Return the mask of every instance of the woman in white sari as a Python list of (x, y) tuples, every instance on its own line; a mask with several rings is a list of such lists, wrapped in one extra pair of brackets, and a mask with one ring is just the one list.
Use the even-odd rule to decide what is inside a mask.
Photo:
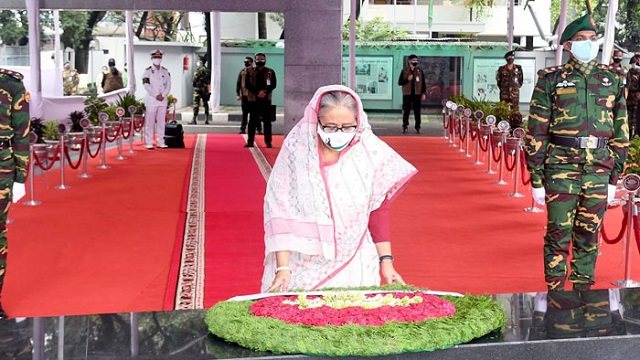
[(268, 181), (264, 207), (265, 241), (266, 253), (261, 291), (285, 291), (291, 289), (313, 290), (318, 288), (380, 285), (380, 270), (387, 283), (405, 283), (394, 267), (390, 239), (389, 203), (417, 170), (386, 144), (373, 134), (359, 97), (350, 89), (339, 84), (319, 88), (305, 110), (304, 116), (286, 137)]

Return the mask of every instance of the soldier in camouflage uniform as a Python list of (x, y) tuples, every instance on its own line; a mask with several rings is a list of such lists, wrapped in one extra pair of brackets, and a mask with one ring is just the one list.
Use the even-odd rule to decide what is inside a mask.
[(523, 74), (522, 67), (514, 63), (515, 59), (515, 51), (509, 51), (503, 56), (508, 63), (499, 67), (496, 76), (497, 85), (500, 91), (500, 101), (511, 104), (512, 112), (519, 112), (519, 103), (520, 89), (523, 83)]
[(79, 76), (77, 70), (72, 68), (70, 62), (65, 62), (64, 66), (63, 75), (63, 87), (64, 95), (76, 95), (77, 93), (79, 81)]
[(208, 103), (210, 96), (209, 88), (211, 75), (209, 70), (206, 65), (206, 59), (201, 57), (193, 78), (193, 86), (194, 90), (193, 97), (193, 119), (191, 124), (197, 124), (197, 117), (199, 112), (200, 102), (202, 99), (205, 113), (205, 124), (209, 124), (209, 108)]
[(17, 202), (24, 195), (25, 189), (24, 183), (26, 179), (29, 156), (29, 96), (24, 87), (21, 74), (0, 68), (0, 317), (4, 316), (1, 293), (5, 274), (7, 253), (6, 222), (11, 201)]
[(639, 108), (640, 100), (640, 53), (636, 53), (630, 62), (631, 67), (627, 74), (627, 85), (628, 89), (627, 98), (627, 106), (629, 126), (632, 138), (634, 134), (639, 134), (640, 130), (640, 112)]
[(532, 96), (525, 144), (527, 161), (533, 187), (532, 194), (536, 202), (544, 204), (546, 199), (548, 217), (547, 230), (544, 240), (544, 258), (545, 280), (550, 291), (564, 289), (567, 272), (567, 260), (571, 247), (573, 252), (570, 280), (576, 289), (588, 289), (594, 282), (594, 271), (598, 250), (597, 236), (607, 204), (613, 198), (618, 177), (623, 171), (629, 143), (623, 82), (607, 65), (598, 65), (595, 59), (598, 53), (595, 28), (591, 16), (587, 14), (568, 25), (561, 38), (564, 49), (571, 52), (571, 59), (565, 65), (543, 69), (538, 72), (538, 80)]

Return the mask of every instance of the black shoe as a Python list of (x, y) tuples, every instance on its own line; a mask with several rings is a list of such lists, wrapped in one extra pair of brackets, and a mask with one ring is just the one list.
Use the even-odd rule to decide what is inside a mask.
[(254, 147), (254, 145), (252, 144), (245, 144), (244, 147), (247, 148)]
[(206, 122), (203, 124), (208, 125), (210, 124), (209, 121), (204, 121)]
[(416, 129), (416, 133), (419, 134), (420, 134), (420, 129)]
[(266, 146), (268, 148), (272, 148), (272, 144), (271, 143), (267, 143)]
[(264, 134), (263, 133), (262, 130), (256, 130), (256, 133), (260, 135)]
[(403, 128), (402, 134), (403, 133), (404, 135), (407, 131), (407, 128)]
[(197, 122), (195, 121), (193, 121), (188, 124), (192, 125), (197, 125)]
[(239, 133), (240, 134), (244, 134), (247, 132), (243, 129), (241, 129)]

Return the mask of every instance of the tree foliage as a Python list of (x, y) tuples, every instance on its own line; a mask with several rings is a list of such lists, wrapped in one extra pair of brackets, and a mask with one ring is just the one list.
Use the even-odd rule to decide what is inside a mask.
[[(0, 39), (3, 45), (12, 46), (23, 46), (28, 44), (28, 25), (27, 10), (2, 10), (0, 13)], [(40, 31), (41, 42), (45, 40), (44, 34), (44, 30), (52, 27), (51, 12), (41, 12), (40, 17), (41, 28)]]
[[(403, 39), (407, 37), (407, 31), (398, 27), (394, 27), (392, 23), (386, 21), (381, 17), (375, 17), (374, 19), (364, 22), (357, 19), (355, 24), (356, 30), (356, 41), (385, 41)], [(345, 22), (343, 29), (343, 40), (349, 40), (349, 28), (350, 20)]]
[[(615, 40), (617, 44), (631, 51), (638, 51), (640, 48), (640, 0), (620, 0), (618, 10), (616, 17), (617, 22)], [(593, 15), (599, 33), (604, 33), (606, 22), (608, 0), (600, 0), (598, 1), (592, 1)], [(568, 0), (567, 13), (567, 23), (586, 13), (586, 4), (584, 0)], [(552, 16), (552, 25), (554, 29), (560, 14), (560, 8), (561, 0), (552, 0), (551, 12)]]
[(62, 11), (60, 14), (60, 19), (61, 27), (63, 31), (60, 37), (61, 42), (63, 43), (65, 47), (69, 47), (75, 49), (80, 49), (84, 48), (84, 41), (87, 30), (89, 16), (89, 12), (79, 11)]

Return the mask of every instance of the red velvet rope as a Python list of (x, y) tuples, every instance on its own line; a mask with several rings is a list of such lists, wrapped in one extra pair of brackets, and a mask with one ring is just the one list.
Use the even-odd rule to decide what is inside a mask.
[[(505, 152), (506, 158), (505, 164), (507, 171), (511, 172), (515, 169), (516, 159), (515, 155), (513, 155), (509, 152)], [(509, 164), (509, 158), (510, 156), (513, 160), (511, 166)]]
[[(495, 162), (499, 163), (502, 155), (502, 150), (503, 146), (500, 146), (498, 151), (496, 151), (497, 145), (498, 144), (494, 144), (493, 141), (494, 136), (493, 135), (489, 135), (490, 140), (491, 138), (492, 153), (492, 157)], [(496, 158), (496, 153), (498, 153), (498, 155)]]
[(81, 143), (80, 154), (76, 164), (75, 165), (71, 159), (70, 152), (70, 147), (66, 146), (65, 149), (65, 156), (69, 165), (73, 170), (78, 169), (80, 165), (84, 155), (85, 144), (86, 142), (86, 137), (85, 140)]
[[(611, 245), (618, 243), (623, 237), (628, 224), (628, 212), (623, 210), (624, 214), (624, 216), (622, 222), (622, 226), (618, 234), (615, 238), (612, 239), (608, 237), (607, 233), (606, 233), (604, 225), (601, 228), (601, 232), (603, 241), (608, 244), (613, 244)], [(635, 226), (634, 224), (634, 228), (637, 228), (637, 220)]]
[[(521, 174), (522, 184), (525, 186), (529, 185), (531, 181), (531, 177), (529, 175), (529, 177), (526, 181), (524, 177), (526, 172), (526, 168), (525, 161), (522, 161), (520, 162), (521, 166)], [(521, 149), (521, 155), (520, 153), (521, 159), (525, 160), (524, 159), (524, 151), (525, 150)]]
[(449, 121), (447, 119), (448, 115), (444, 114), (443, 115), (443, 125), (444, 129), (448, 129), (449, 127)]
[(122, 126), (120, 125), (118, 125), (114, 135), (115, 136), (111, 137), (108, 134), (109, 130), (105, 131), (105, 135), (107, 142), (114, 142), (117, 138), (120, 133), (121, 129), (122, 131)]
[(43, 165), (36, 152), (34, 152), (34, 156), (35, 164), (44, 171), (47, 171), (51, 169), (59, 158), (60, 148), (56, 147), (55, 153), (53, 155), (48, 161), (49, 162), (47, 166)]
[(470, 126), (471, 137), (471, 141), (476, 140), (476, 139), (478, 136), (479, 130), (478, 132), (477, 128), (471, 128)]
[(142, 129), (144, 125), (144, 118), (141, 117), (141, 121), (138, 122), (138, 125), (136, 125), (136, 121), (134, 119), (134, 128), (135, 132), (140, 132)]
[[(490, 141), (488, 137), (485, 141), (485, 145), (483, 147), (483, 138), (481, 135), (478, 140), (479, 141), (480, 149), (485, 152), (488, 150), (489, 141)], [(490, 138), (490, 135), (489, 136)]]
[(129, 139), (130, 135), (132, 134), (133, 126), (133, 121), (132, 121), (130, 122), (129, 123), (128, 130), (125, 136), (124, 128), (122, 131), (122, 136), (125, 140)]
[(101, 132), (100, 140), (98, 143), (98, 147), (94, 155), (91, 151), (91, 147), (89, 145), (87, 151), (89, 156), (92, 158), (94, 158), (98, 156), (98, 154), (99, 154), (104, 142), (104, 138), (102, 134)]
[(464, 127), (464, 131), (462, 131), (463, 129), (460, 125), (460, 137), (461, 141), (465, 141), (467, 136), (468, 131), (467, 130), (467, 126)]

